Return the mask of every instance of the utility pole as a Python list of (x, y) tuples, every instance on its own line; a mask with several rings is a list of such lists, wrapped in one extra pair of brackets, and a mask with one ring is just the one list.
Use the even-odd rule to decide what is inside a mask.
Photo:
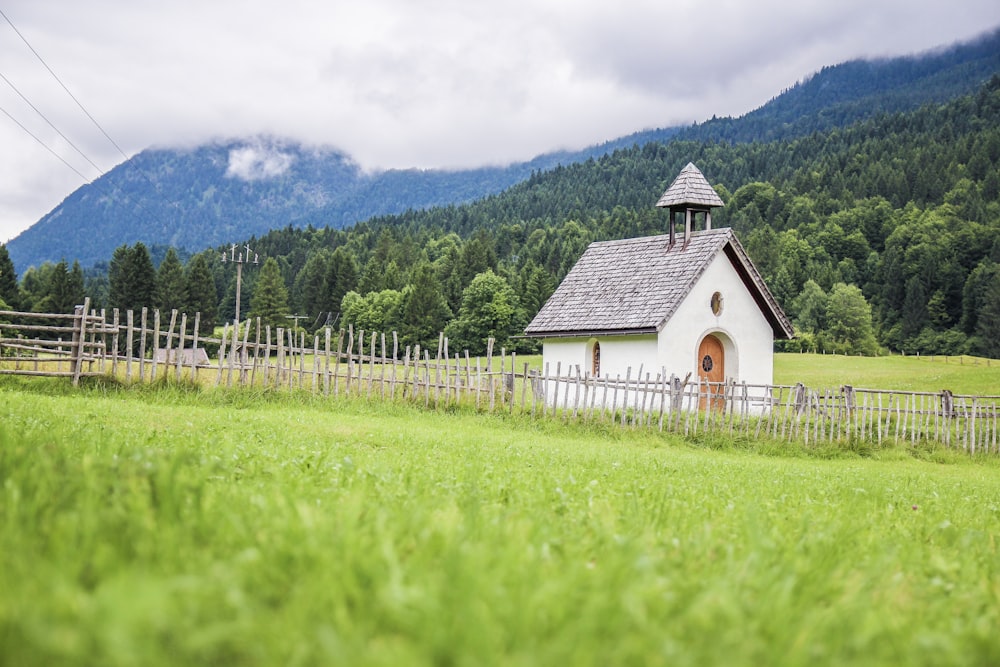
[(251, 263), (251, 256), (253, 265), (259, 264), (258, 254), (252, 251), (250, 245), (246, 244), (237, 252), (238, 245), (234, 243), (231, 247), (228, 259), (225, 250), (221, 254), (221, 259), (223, 263), (229, 262), (236, 263), (237, 271), (236, 297), (233, 342), (230, 353), (236, 358), (237, 353), (240, 361), (240, 382), (246, 382), (247, 349), (241, 349), (237, 352), (237, 344), (240, 338), (239, 332), (240, 326), (241, 304), (242, 271), (243, 265)]
[(253, 265), (259, 264), (259, 259), (257, 254), (252, 251), (248, 243), (237, 252), (238, 245), (234, 243), (231, 247), (228, 259), (225, 250), (221, 255), (221, 261), (224, 263), (229, 262), (236, 263), (237, 269), (236, 301), (235, 312), (235, 321), (237, 325), (240, 321), (241, 305), (241, 294), (242, 272), (244, 263), (251, 263), (251, 255)]

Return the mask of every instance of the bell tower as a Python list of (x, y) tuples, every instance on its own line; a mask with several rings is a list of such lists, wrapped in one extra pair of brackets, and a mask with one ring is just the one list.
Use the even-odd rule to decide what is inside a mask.
[(711, 209), (724, 206), (724, 203), (698, 168), (692, 163), (688, 163), (659, 199), (656, 206), (669, 209), (669, 246), (673, 247), (676, 241), (677, 214), (684, 213), (684, 247), (688, 242), (698, 215), (704, 219), (704, 230), (711, 230)]

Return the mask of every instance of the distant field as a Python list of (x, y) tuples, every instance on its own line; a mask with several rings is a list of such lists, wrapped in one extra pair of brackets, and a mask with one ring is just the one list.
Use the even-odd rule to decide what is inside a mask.
[(776, 384), (793, 384), (800, 382), (811, 388), (835, 388), (847, 384), (862, 388), (936, 392), (948, 389), (955, 394), (1000, 396), (1000, 361), (969, 357), (916, 357), (912, 356), (868, 357), (850, 357), (831, 355), (801, 354), (775, 354), (774, 375)]
[(158, 387), (125, 391), (97, 384), (73, 393), (62, 383), (0, 381), (0, 663), (15, 665), (468, 665), (481, 664), (546, 665), (1000, 665), (1000, 462), (934, 450), (887, 449), (870, 451), (874, 458), (818, 459), (817, 452), (789, 445), (684, 440), (653, 434), (508, 417), (251, 391), (196, 391)]

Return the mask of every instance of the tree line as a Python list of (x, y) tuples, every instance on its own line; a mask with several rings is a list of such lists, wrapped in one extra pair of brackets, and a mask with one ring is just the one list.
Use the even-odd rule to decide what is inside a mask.
[[(845, 128), (782, 141), (742, 143), (674, 140), (621, 149), (601, 158), (540, 172), (504, 192), (470, 204), (434, 208), (372, 219), (343, 230), (331, 226), (287, 227), (245, 240), (267, 261), (261, 267), (244, 272), (245, 295), (257, 300), (258, 282), (277, 295), (274, 322), (289, 326), (288, 314), (309, 331), (328, 324), (400, 332), (410, 342), (433, 348), (440, 330), (475, 352), (489, 334), (513, 349), (531, 351), (535, 342), (517, 337), (591, 241), (665, 233), (667, 215), (652, 205), (687, 161), (694, 161), (727, 204), (713, 216), (716, 224), (733, 227), (800, 335), (785, 348), (871, 354), (881, 350), (946, 354), (969, 353), (1000, 357), (1000, 77), (994, 77), (973, 95), (903, 113), (881, 114)], [(194, 305), (190, 296), (179, 297), (181, 274), (186, 295), (200, 285), (205, 295), (197, 310), (215, 313), (214, 324), (234, 317), (235, 273), (218, 259), (219, 247), (192, 255), (182, 267), (177, 252), (168, 251), (156, 269), (141, 267), (152, 286), (131, 303)], [(55, 276), (80, 271), (52, 264), (28, 270), (14, 289), (5, 285), (0, 253), (0, 298), (38, 308)], [(108, 265), (83, 272), (86, 291), (98, 303), (119, 307), (126, 299), (114, 288), (131, 247), (119, 248)]]

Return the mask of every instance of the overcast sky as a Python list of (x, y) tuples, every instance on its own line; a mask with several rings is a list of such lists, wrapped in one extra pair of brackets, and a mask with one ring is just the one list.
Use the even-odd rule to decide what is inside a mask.
[[(909, 54), (971, 38), (1000, 25), (998, 0), (714, 0), (510, 0), (486, 3), (475, 0), (171, 0), (164, 2), (129, 0), (0, 0), (0, 53), (0, 243), (32, 225), (81, 185), (124, 160), (39, 60), (29, 45), (128, 157), (150, 146), (190, 145), (214, 139), (269, 134), (343, 149), (364, 167), (459, 167), (509, 163), (561, 148), (580, 148), (641, 130), (743, 114), (822, 67), (854, 58)], [(33, 135), (74, 167), (82, 178), (39, 143)], [(21, 95), (49, 120), (42, 120)]]

